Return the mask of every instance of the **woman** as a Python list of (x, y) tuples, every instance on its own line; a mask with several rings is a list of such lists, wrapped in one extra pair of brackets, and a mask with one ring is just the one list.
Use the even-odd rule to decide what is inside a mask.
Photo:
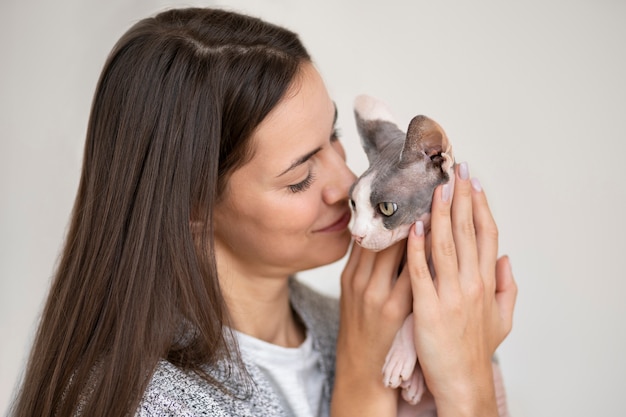
[(516, 289), (506, 257), (496, 261), (497, 238), (486, 200), (476, 181), (472, 188), (465, 165), (458, 173), (453, 204), (447, 186), (436, 190), (432, 221), (432, 248), (439, 279), (435, 288), (425, 263), (423, 224), (417, 224), (406, 245), (408, 266), (396, 275), (406, 247), (399, 245), (377, 254), (354, 247), (342, 277), (341, 315), (337, 303), (290, 278), (297, 272), (339, 260), (349, 248), (347, 191), (354, 178), (345, 163), (345, 155), (334, 128), (336, 110), (311, 59), (295, 34), (259, 20), (217, 9), (171, 10), (139, 22), (119, 40), (104, 67), (94, 98), (87, 136), (83, 169), (67, 240), (45, 308), (21, 389), (12, 409), (14, 416), (233, 415), (397, 415), (397, 392), (383, 387), (379, 371), (394, 334), (411, 308), (417, 311), (416, 344), (422, 367), (440, 415), (496, 414), (490, 358), (510, 329)]

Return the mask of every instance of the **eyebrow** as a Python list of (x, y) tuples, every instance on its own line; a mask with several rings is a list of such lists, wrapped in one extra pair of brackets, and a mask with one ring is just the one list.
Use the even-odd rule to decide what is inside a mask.
[[(315, 149), (302, 156), (293, 162), (287, 169), (280, 173), (277, 177), (279, 177), (291, 171), (301, 165), (305, 163), (313, 157), (317, 153), (322, 150), (322, 146)], [(334, 114), (333, 123), (332, 125), (334, 129), (338, 116), (337, 105), (333, 102), (334, 108), (335, 109)]]
[(319, 147), (314, 150), (306, 154), (299, 158), (295, 161), (284, 171), (277, 176), (278, 177), (282, 176), (283, 175), (301, 165), (308, 161), (311, 158), (323, 148)]

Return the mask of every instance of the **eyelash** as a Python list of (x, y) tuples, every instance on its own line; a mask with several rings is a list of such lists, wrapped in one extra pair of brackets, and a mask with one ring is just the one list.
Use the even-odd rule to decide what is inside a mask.
[[(306, 191), (312, 184), (315, 178), (314, 173), (310, 172), (308, 176), (301, 182), (296, 184), (290, 185), (289, 186), (290, 191), (295, 194), (301, 192)], [(335, 127), (331, 133), (330, 140), (332, 142), (338, 141), (341, 135), (340, 130)]]
[(310, 187), (313, 182), (315, 178), (313, 172), (310, 172), (308, 176), (301, 182), (296, 184), (290, 185), (289, 188), (292, 193), (296, 193), (305, 191)]

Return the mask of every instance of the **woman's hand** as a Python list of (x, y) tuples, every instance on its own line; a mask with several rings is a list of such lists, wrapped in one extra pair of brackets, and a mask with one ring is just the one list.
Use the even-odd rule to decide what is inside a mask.
[(380, 252), (372, 252), (354, 244), (348, 261), (342, 275), (340, 304), (341, 312), (337, 351), (335, 386), (333, 394), (332, 409), (332, 416), (396, 416), (398, 395), (397, 391), (384, 386), (381, 372), (388, 351), (396, 332), (411, 309), (411, 286), (408, 274), (397, 279), (400, 263), (405, 253), (406, 243), (400, 242)]
[(507, 256), (497, 259), (498, 243), (498, 232), (484, 193), (476, 180), (470, 181), (466, 163), (457, 166), (453, 197), (451, 184), (438, 187), (434, 194), (431, 218), (431, 256), (436, 276), (433, 281), (427, 261), (423, 224), (416, 223), (407, 242), (408, 264), (401, 276), (409, 275), (413, 293), (413, 307), (415, 319), (415, 341), (417, 353), (427, 384), (435, 399), (439, 416), (497, 415), (494, 393), (491, 359), (496, 349), (510, 331), (517, 290)]

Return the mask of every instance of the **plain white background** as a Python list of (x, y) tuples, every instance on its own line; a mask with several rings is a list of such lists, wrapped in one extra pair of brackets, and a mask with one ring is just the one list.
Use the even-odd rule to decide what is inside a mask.
[[(457, 161), (466, 161), (487, 192), (501, 232), (501, 252), (510, 254), (520, 290), (513, 332), (499, 350), (512, 413), (514, 417), (624, 415), (623, 391), (626, 387), (626, 276), (624, 272), (626, 191), (622, 180), (626, 147), (626, 3), (622, 0), (437, 1), (295, 0), (169, 1), (147, 0), (56, 0), (2, 0), (0, 11), (0, 338), (0, 411), (5, 411), (27, 353), (37, 319), (62, 242), (78, 181), (85, 129), (91, 98), (102, 64), (115, 41), (134, 21), (171, 5), (220, 5), (260, 16), (298, 31), (314, 58), (340, 111), (339, 123), (351, 168), (361, 173), (367, 164), (354, 129), (351, 106), (355, 94), (369, 93), (389, 102), (403, 126), (417, 113), (427, 114), (442, 123), (455, 148)], [(302, 275), (323, 291), (337, 295), (342, 262)]]

